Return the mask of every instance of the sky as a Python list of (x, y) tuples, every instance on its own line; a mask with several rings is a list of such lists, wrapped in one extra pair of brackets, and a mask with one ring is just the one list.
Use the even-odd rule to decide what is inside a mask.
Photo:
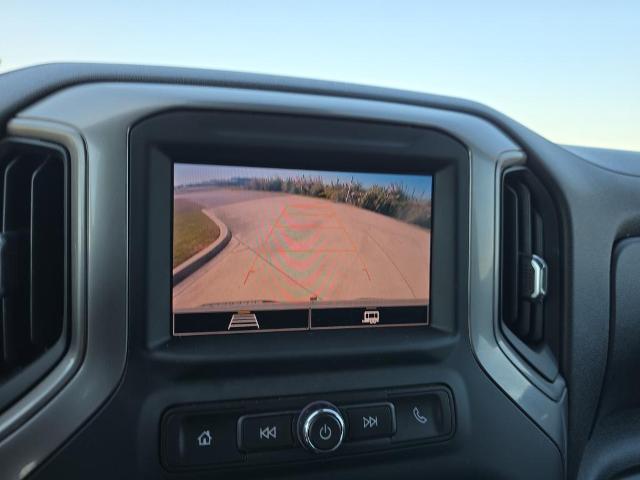
[(56, 1), (0, 0), (0, 72), (40, 63), (59, 61), (89, 61), (198, 67), (297, 76), (399, 88), (466, 98), (484, 103), (506, 114), (553, 141), (560, 143), (640, 151), (640, 0), (539, 0), (526, 3), (509, 0), (434, 1), (430, 0), (218, 0)]
[(174, 171), (174, 187), (187, 184), (201, 183), (212, 180), (230, 180), (236, 178), (299, 178), (303, 176), (314, 179), (319, 178), (328, 183), (338, 181), (343, 182), (356, 181), (367, 187), (374, 185), (385, 187), (396, 185), (402, 185), (406, 192), (419, 199), (430, 199), (432, 191), (432, 177), (428, 176), (373, 173), (334, 172), (314, 170), (307, 171), (275, 168), (268, 168), (183, 164), (175, 164)]

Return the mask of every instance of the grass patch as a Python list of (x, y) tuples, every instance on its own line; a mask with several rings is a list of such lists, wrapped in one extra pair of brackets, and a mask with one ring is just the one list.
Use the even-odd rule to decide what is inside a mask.
[(173, 234), (173, 269), (209, 245), (219, 237), (220, 231), (218, 227), (207, 215), (202, 212), (202, 207), (196, 203), (185, 199), (174, 199)]

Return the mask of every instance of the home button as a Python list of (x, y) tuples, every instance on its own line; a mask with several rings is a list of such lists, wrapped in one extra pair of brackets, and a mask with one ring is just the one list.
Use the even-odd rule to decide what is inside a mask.
[(212, 415), (191, 413), (171, 414), (166, 420), (164, 433), (165, 441), (165, 461), (172, 466), (191, 466), (216, 464), (239, 461), (243, 459), (237, 448), (236, 421), (234, 417), (221, 414)]

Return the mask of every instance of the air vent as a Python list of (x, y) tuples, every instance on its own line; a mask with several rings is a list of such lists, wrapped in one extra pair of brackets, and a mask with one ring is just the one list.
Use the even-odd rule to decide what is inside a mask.
[(8, 406), (51, 369), (64, 352), (67, 343), (66, 324), (68, 297), (68, 200), (67, 195), (68, 163), (64, 149), (38, 142), (8, 140), (0, 143), (0, 214), (1, 218), (0, 249), (0, 411)]
[(502, 190), (501, 283), (501, 321), (502, 331), (515, 349), (540, 373), (551, 382), (558, 374), (558, 356), (560, 325), (559, 253), (560, 249), (557, 215), (549, 194), (535, 176), (525, 168), (517, 167), (504, 173)]

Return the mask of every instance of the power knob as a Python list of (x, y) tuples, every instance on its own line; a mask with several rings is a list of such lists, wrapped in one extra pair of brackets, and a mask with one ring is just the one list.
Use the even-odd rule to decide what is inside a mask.
[(298, 418), (297, 427), (298, 436), (303, 446), (314, 453), (326, 453), (334, 451), (341, 445), (345, 435), (345, 422), (338, 408), (329, 402), (319, 401), (307, 405), (301, 412)]

